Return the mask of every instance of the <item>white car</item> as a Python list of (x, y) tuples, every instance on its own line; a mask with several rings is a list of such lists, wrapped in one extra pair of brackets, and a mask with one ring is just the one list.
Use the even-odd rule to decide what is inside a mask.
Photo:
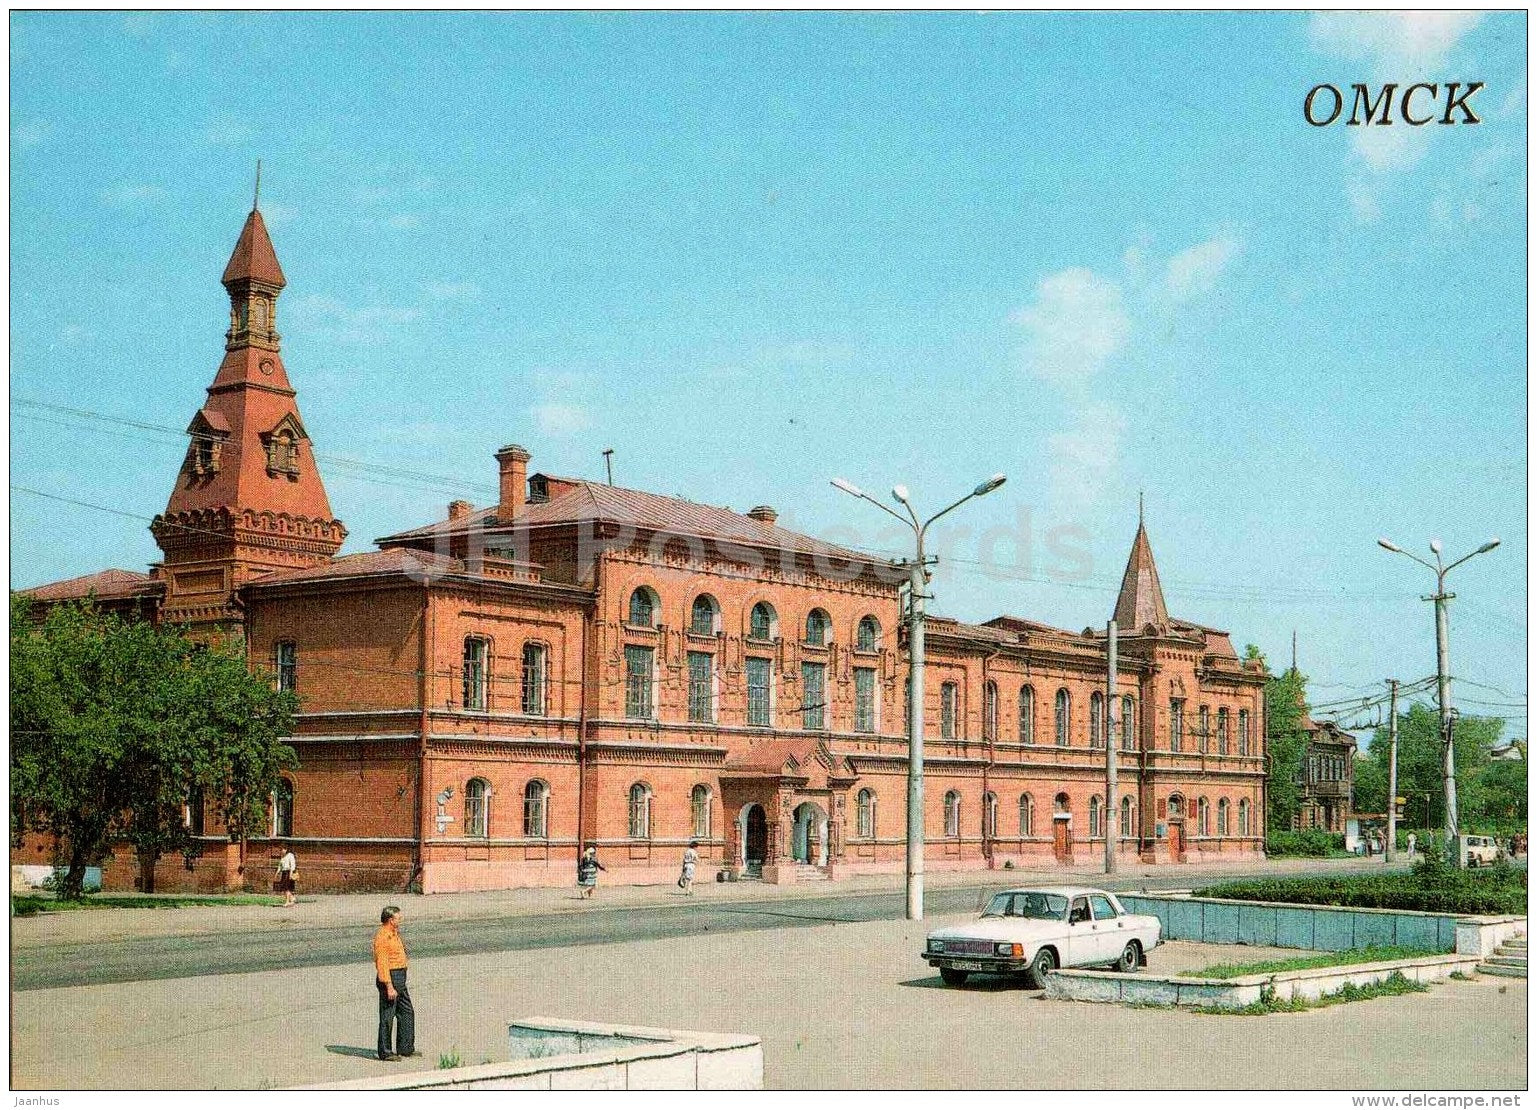
[(945, 985), (961, 985), (971, 973), (1023, 974), (1030, 987), (1043, 988), (1045, 975), (1060, 967), (1109, 966), (1129, 973), (1146, 962), (1147, 953), (1160, 942), (1161, 925), (1157, 916), (1128, 914), (1113, 895), (1100, 889), (1069, 887), (1038, 887), (1007, 890), (994, 895), (978, 921), (937, 930), (929, 934), (922, 957), (939, 971)]

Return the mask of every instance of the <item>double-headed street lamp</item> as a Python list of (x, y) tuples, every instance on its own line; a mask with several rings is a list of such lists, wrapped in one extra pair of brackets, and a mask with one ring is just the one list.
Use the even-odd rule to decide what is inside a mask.
[(893, 486), (892, 496), (906, 511), (906, 518), (844, 479), (833, 479), (831, 484), (841, 491), (871, 503), (912, 529), (916, 544), (915, 559), (907, 565), (910, 573), (909, 606), (909, 737), (906, 856), (907, 920), (921, 920), (923, 916), (924, 824), (923, 815), (923, 739), (924, 609), (927, 559), (924, 549), (925, 534), (930, 525), (968, 500), (993, 492), (1007, 481), (1001, 472), (979, 484), (974, 490), (921, 523), (910, 502), (906, 486)]
[(1430, 599), (1435, 605), (1439, 715), (1444, 748), (1443, 768), (1445, 799), (1444, 829), (1447, 839), (1447, 849), (1454, 866), (1460, 864), (1460, 854), (1457, 849), (1458, 818), (1453, 737), (1454, 727), (1450, 691), (1446, 602), (1456, 596), (1445, 591), (1445, 576), (1450, 570), (1475, 556), (1492, 550), (1500, 544), (1499, 538), (1492, 539), (1472, 552), (1448, 564), (1443, 562), (1441, 541), (1432, 538), (1429, 546), (1436, 560), (1433, 564), (1403, 549), (1387, 539), (1378, 539), (1379, 546), (1391, 552), (1402, 554), (1433, 571), (1437, 577), (1437, 592)]

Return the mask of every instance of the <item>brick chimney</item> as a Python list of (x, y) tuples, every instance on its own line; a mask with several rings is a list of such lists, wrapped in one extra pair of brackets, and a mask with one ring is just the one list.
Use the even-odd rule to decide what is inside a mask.
[(750, 518), (766, 524), (773, 525), (777, 519), (777, 511), (769, 505), (759, 505), (749, 510), (746, 515)]
[(527, 489), (527, 464), (531, 457), (530, 453), (521, 446), (515, 444), (502, 447), (494, 455), (499, 465), (499, 485), (500, 495), (496, 515), (499, 520), (510, 520), (522, 512), (525, 506)]
[(464, 500), (455, 500), (448, 503), (448, 518), (450, 522), (459, 521), (469, 516), (473, 510), (473, 506), (471, 502)]

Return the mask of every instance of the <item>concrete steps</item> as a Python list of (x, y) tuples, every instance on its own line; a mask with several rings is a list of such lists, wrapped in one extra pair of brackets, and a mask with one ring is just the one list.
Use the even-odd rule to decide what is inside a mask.
[(1524, 933), (1501, 943), (1489, 957), (1479, 964), (1477, 969), (1481, 974), (1527, 979), (1527, 945)]

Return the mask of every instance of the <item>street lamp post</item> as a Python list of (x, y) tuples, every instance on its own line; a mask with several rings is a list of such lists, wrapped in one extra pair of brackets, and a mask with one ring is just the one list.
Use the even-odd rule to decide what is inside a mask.
[(1468, 554), (1448, 564), (1443, 562), (1441, 541), (1432, 538), (1429, 545), (1436, 561), (1434, 565), (1382, 537), (1377, 543), (1384, 549), (1408, 557), (1433, 571), (1437, 577), (1437, 592), (1429, 598), (1435, 606), (1439, 716), (1444, 750), (1443, 769), (1445, 804), (1444, 829), (1447, 840), (1447, 849), (1454, 866), (1460, 866), (1460, 854), (1457, 849), (1458, 815), (1453, 737), (1454, 729), (1450, 689), (1448, 630), (1446, 602), (1456, 596), (1445, 591), (1445, 577), (1450, 570), (1475, 556), (1492, 550), (1500, 544), (1499, 538), (1492, 539)]
[(970, 499), (993, 492), (1006, 481), (1004, 474), (995, 474), (961, 498), (921, 523), (911, 505), (907, 489), (902, 485), (893, 486), (892, 497), (907, 511), (904, 517), (844, 479), (833, 479), (831, 484), (841, 491), (871, 503), (912, 529), (915, 537), (915, 558), (909, 565), (909, 744), (907, 796), (906, 876), (906, 916), (908, 920), (921, 920), (923, 916), (924, 827), (923, 814), (923, 707), (925, 592), (927, 579), (924, 544), (927, 528), (937, 520)]

